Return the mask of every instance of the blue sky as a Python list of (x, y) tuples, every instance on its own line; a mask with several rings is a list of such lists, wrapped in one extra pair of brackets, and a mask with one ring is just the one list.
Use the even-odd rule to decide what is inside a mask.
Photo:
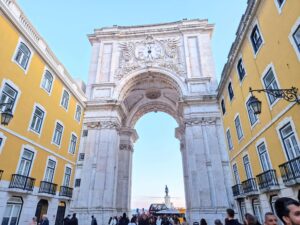
[[(38, 31), (44, 38), (58, 58), (62, 62), (73, 77), (87, 81), (88, 69), (91, 49), (86, 35), (92, 33), (95, 28), (116, 25), (134, 25), (177, 21), (185, 18), (192, 19), (196, 18), (207, 19), (216, 26), (212, 39), (217, 78), (219, 79), (223, 67), (226, 62), (228, 53), (235, 36), (236, 29), (246, 6), (246, 0), (156, 0), (149, 1), (137, 0), (52, 0), (17, 0), (20, 6)], [(174, 129), (177, 125), (174, 119), (163, 113), (150, 113), (141, 118), (137, 123), (136, 128), (140, 137), (135, 146), (133, 166), (133, 180), (132, 207), (149, 207), (148, 202), (162, 201), (155, 197), (164, 196), (164, 186), (168, 184), (171, 196), (176, 197), (172, 200), (179, 206), (184, 206), (184, 189), (183, 184), (181, 158), (178, 141), (174, 137)]]

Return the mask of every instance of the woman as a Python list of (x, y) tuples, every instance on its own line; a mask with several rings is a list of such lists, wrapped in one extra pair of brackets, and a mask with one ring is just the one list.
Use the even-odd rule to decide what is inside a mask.
[(244, 224), (247, 225), (262, 225), (258, 222), (257, 218), (249, 213), (246, 213), (245, 216)]

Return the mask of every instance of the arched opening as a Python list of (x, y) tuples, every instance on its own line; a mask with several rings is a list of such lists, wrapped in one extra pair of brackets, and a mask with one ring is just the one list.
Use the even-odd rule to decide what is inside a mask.
[(37, 218), (38, 223), (40, 221), (41, 221), (43, 215), (46, 214), (47, 214), (48, 208), (48, 201), (44, 199), (42, 199), (38, 202), (36, 210), (35, 215)]
[(60, 201), (58, 206), (56, 216), (55, 225), (62, 225), (64, 220), (66, 207), (66, 203), (64, 201)]
[[(134, 150), (132, 166), (132, 190), (131, 209), (138, 209), (140, 213), (143, 208), (148, 211), (150, 204), (155, 204), (166, 203), (168, 208), (185, 208), (184, 186), (183, 179), (183, 175), (182, 160), (180, 150), (180, 143), (175, 137), (175, 129), (178, 125), (175, 119), (166, 113), (160, 112), (156, 113), (152, 112), (144, 115), (136, 123), (135, 128), (139, 136), (138, 140), (134, 146)], [(165, 189), (166, 184), (169, 189), (170, 202), (166, 196)]]

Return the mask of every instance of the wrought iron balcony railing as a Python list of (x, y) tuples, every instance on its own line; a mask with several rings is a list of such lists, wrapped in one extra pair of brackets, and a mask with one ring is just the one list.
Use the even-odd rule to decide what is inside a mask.
[(0, 180), (1, 180), (3, 172), (5, 171), (1, 170), (0, 171)]
[(263, 191), (278, 189), (279, 187), (279, 185), (276, 174), (276, 170), (268, 170), (256, 176), (258, 185), (260, 190)]
[(257, 193), (258, 191), (258, 190), (255, 178), (251, 178), (249, 179), (242, 182), (242, 183), (244, 194), (248, 195)]
[(58, 185), (50, 182), (45, 181), (41, 181), (40, 184), (39, 193), (44, 193), (54, 195), (56, 194), (57, 186)]
[(233, 186), (232, 187), (233, 195), (234, 197), (238, 197), (242, 195), (243, 195), (243, 188), (241, 184), (237, 184)]
[(12, 177), (10, 183), (9, 188), (15, 188), (24, 190), (29, 191), (33, 191), (35, 180), (35, 178), (30, 178), (32, 177), (25, 176), (18, 174), (12, 174)]
[(289, 186), (298, 183), (300, 183), (300, 157), (298, 157), (284, 163), (280, 165), (279, 166), (279, 167), (283, 181), (286, 186)]
[(59, 196), (63, 196), (71, 198), (72, 196), (73, 188), (72, 188), (65, 186), (60, 186)]

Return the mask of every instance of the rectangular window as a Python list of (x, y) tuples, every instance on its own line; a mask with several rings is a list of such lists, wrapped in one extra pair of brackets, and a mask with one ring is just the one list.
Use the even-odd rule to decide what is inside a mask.
[(53, 138), (53, 143), (57, 144), (58, 145), (62, 144), (61, 143), (62, 136), (63, 130), (63, 126), (57, 122), (56, 125)]
[(291, 160), (299, 156), (300, 156), (300, 152), (299, 145), (296, 138), (294, 131), (290, 123), (287, 123), (284, 127), (280, 129), (281, 138), (283, 143), (284, 143), (285, 150), (289, 160)]
[[(278, 89), (278, 85), (275, 78), (274, 74), (272, 70), (272, 68), (270, 68), (263, 78), (263, 81), (266, 89)], [(268, 94), (268, 97), (271, 105), (275, 102), (276, 98), (276, 97), (270, 94)]]
[(31, 124), (30, 129), (38, 133), (40, 133), (44, 117), (44, 111), (38, 107), (36, 105), (34, 112)]
[(261, 163), (263, 171), (267, 171), (271, 169), (271, 166), (269, 158), (265, 144), (266, 143), (263, 143), (261, 144), (257, 147), (259, 155), (259, 156)]
[(249, 99), (246, 104), (247, 108), (248, 115), (251, 125), (251, 126), (256, 123), (256, 122), (258, 119), (257, 115), (256, 114), (255, 115), (253, 110), (249, 103), (250, 99)]
[(52, 183), (54, 175), (54, 174), (56, 163), (55, 161), (49, 159), (48, 162), (45, 175), (45, 179), (44, 180), (48, 182)]
[(2, 222), (1, 224), (4, 225), (17, 225), (19, 221), (20, 214), (22, 209), (22, 204), (23, 204), (21, 199), (17, 197), (11, 197), (8, 201), (4, 212)]
[(77, 137), (73, 134), (72, 133), (71, 138), (69, 149), (69, 152), (73, 154), (74, 154), (76, 149)]
[(21, 42), (18, 47), (16, 55), (15, 54), (14, 60), (25, 70), (26, 70), (31, 54), (31, 52), (27, 46), (23, 43)]
[(28, 176), (29, 176), (30, 171), (32, 164), (32, 162), (34, 154), (33, 152), (27, 149), (24, 149), (23, 154), (21, 158), (21, 160), (17, 172), (19, 175)]
[(69, 93), (65, 90), (64, 89), (63, 94), (61, 102), (61, 105), (66, 109), (68, 109), (69, 99)]
[(4, 111), (8, 108), (10, 107), (12, 109), (14, 106), (18, 93), (16, 90), (6, 83), (5, 83), (3, 88), (2, 90), (1, 99), (1, 103), (11, 103), (11, 105), (7, 105), (2, 107), (2, 111)]
[(278, 4), (279, 7), (281, 7), (285, 1), (286, 0), (276, 0)]
[(85, 153), (79, 153), (79, 159), (77, 160), (82, 161), (83, 161), (85, 157)]
[(237, 135), (239, 140), (241, 140), (242, 136), (243, 138), (243, 133), (241, 125), (239, 116), (238, 115), (235, 119), (235, 124)]
[(80, 122), (81, 114), (81, 108), (78, 104), (76, 108), (75, 119), (79, 122)]
[(238, 172), (237, 165), (235, 164), (233, 164), (233, 171), (235, 182), (235, 184), (240, 184), (240, 180)]
[(295, 43), (297, 47), (299, 52), (300, 52), (300, 25), (299, 25), (293, 34), (293, 38)]
[(251, 33), (251, 36), (250, 36), (253, 48), (255, 53), (257, 53), (259, 49), (262, 44), (263, 40), (262, 42), (262, 37), (259, 30), (257, 25), (255, 25)]
[(253, 178), (252, 173), (251, 166), (250, 164), (248, 155), (247, 155), (243, 157), (243, 161), (246, 174), (247, 178), (248, 179), (249, 179)]
[(224, 99), (222, 99), (221, 103), (221, 107), (223, 115), (227, 112), (226, 111)]
[(70, 183), (71, 175), (71, 168), (67, 167), (66, 167), (65, 171), (64, 180), (63, 186), (69, 187)]
[(242, 59), (239, 59), (238, 63), (237, 64), (237, 69), (239, 77), (239, 80), (242, 81), (246, 73), (243, 63)]
[(231, 81), (228, 85), (228, 92), (230, 100), (232, 100), (234, 96), (234, 92), (233, 91)]
[(50, 72), (46, 70), (44, 76), (43, 75), (42, 85), (43, 89), (45, 89), (49, 94), (51, 91), (53, 81), (53, 77), (51, 73)]
[(226, 132), (227, 141), (229, 149), (230, 150), (234, 149), (233, 148), (233, 145), (231, 135), (229, 128)]
[(80, 187), (81, 181), (81, 179), (76, 179), (75, 182), (75, 187)]

